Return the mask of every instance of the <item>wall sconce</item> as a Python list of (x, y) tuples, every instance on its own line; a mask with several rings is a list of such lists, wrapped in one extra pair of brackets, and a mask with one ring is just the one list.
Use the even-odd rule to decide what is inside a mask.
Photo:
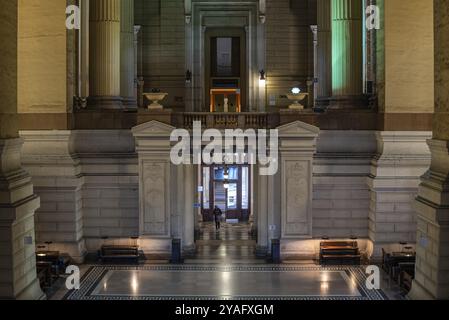
[(187, 84), (190, 84), (192, 79), (192, 74), (190, 70), (187, 70), (186, 73), (185, 80)]
[(266, 84), (266, 74), (264, 70), (262, 70), (260, 71), (260, 75), (259, 82), (260, 86), (265, 86)]

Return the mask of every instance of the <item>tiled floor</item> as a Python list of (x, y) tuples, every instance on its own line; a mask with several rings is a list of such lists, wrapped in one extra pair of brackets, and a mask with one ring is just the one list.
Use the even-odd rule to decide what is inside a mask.
[(366, 279), (362, 267), (337, 267), (323, 268), (315, 266), (244, 266), (219, 266), (187, 265), (177, 266), (162, 265), (158, 266), (93, 266), (87, 273), (82, 282), (81, 290), (69, 292), (65, 298), (72, 300), (116, 300), (182, 299), (296, 299), (373, 300), (381, 300), (389, 298), (382, 290), (367, 290), (364, 285)]
[(196, 256), (192, 259), (187, 259), (185, 263), (214, 263), (227, 264), (262, 263), (265, 261), (255, 258), (256, 241), (251, 234), (251, 224), (231, 224), (223, 223), (219, 231), (215, 230), (215, 223), (203, 223), (201, 230), (201, 234), (199, 238), (196, 242)]
[(155, 264), (145, 264), (137, 266), (82, 265), (83, 277), (80, 290), (67, 292), (61, 289), (52, 299), (89, 300), (109, 300), (186, 299), (295, 299), (372, 300), (400, 298), (396, 288), (388, 286), (383, 280), (381, 290), (367, 290), (365, 284), (366, 276), (364, 267), (349, 267), (341, 266), (324, 268), (310, 263), (308, 265), (298, 264), (269, 265), (262, 259), (257, 259), (254, 254), (256, 243), (251, 233), (251, 224), (242, 224), (238, 225), (224, 224), (221, 230), (216, 231), (213, 224), (205, 224), (197, 243), (197, 255), (193, 258), (187, 259), (183, 265)]

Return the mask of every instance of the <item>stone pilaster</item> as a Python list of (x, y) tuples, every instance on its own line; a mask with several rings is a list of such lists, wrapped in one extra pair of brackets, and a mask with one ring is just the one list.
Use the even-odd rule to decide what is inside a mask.
[[(171, 241), (173, 236), (182, 235), (185, 231), (181, 228), (176, 228), (172, 213), (174, 204), (181, 205), (178, 199), (177, 188), (172, 183), (176, 180), (174, 176), (176, 172), (173, 168), (170, 158), (170, 152), (171, 148), (170, 135), (175, 128), (157, 121), (151, 121), (132, 128), (132, 132), (136, 140), (136, 150), (138, 154), (139, 170), (139, 196), (140, 200), (139, 217), (140, 244), (145, 254), (170, 255)], [(185, 217), (177, 217), (176, 221), (183, 221)], [(184, 185), (184, 180), (178, 182)]]
[(256, 166), (255, 175), (258, 175), (257, 180), (257, 198), (258, 202), (257, 205), (258, 212), (257, 213), (257, 240), (256, 255), (260, 257), (266, 257), (269, 251), (268, 226), (268, 176), (259, 175), (258, 166)]
[(36, 213), (36, 241), (40, 244), (47, 242), (52, 242), (51, 249), (66, 253), (77, 263), (82, 263), (87, 252), (83, 233), (82, 188), (84, 184), (84, 178), (81, 173), (80, 161), (73, 150), (74, 140), (72, 131), (54, 131), (21, 131), (21, 136), (25, 141), (23, 149), (23, 166), (32, 174), (35, 191), (41, 198), (41, 207)]
[(196, 175), (194, 173), (195, 165), (184, 165), (184, 213), (183, 226), (184, 230), (183, 235), (183, 250), (188, 253), (192, 253), (195, 249), (194, 234), (194, 224), (195, 220), (194, 215), (194, 206), (195, 198), (194, 200), (195, 179)]
[(423, 177), (416, 203), (418, 214), (417, 252), (415, 279), (409, 296), (413, 299), (449, 299), (449, 140), (449, 67), (447, 61), (449, 54), (449, 25), (447, 21), (449, 17), (449, 0), (434, 0), (435, 55), (435, 110), (433, 140), (428, 140), (432, 158), (430, 169)]
[(371, 258), (380, 260), (382, 247), (388, 252), (401, 250), (399, 243), (403, 241), (413, 246), (416, 242), (416, 232), (417, 224), (415, 208), (413, 206), (413, 201), (417, 194), (421, 176), (425, 173), (430, 163), (430, 153), (425, 141), (431, 137), (431, 132), (377, 132), (377, 154), (371, 164), (371, 172), (368, 178), (368, 184), (370, 188), (371, 196), (369, 219), (369, 237), (373, 245), (373, 252)]
[[(313, 158), (316, 151), (316, 145), (318, 136), (320, 131), (317, 127), (298, 121), (278, 127), (279, 135), (279, 148), (280, 154), (279, 165), (280, 185), (277, 189), (279, 190), (279, 203), (277, 212), (280, 212), (280, 225), (275, 228), (280, 230), (281, 246), (281, 254), (283, 258), (297, 258), (299, 254), (310, 258), (314, 256), (314, 248), (303, 246), (310, 242), (304, 240), (312, 239), (312, 211), (313, 207), (312, 203), (313, 195)], [(269, 178), (274, 182), (273, 176)], [(275, 209), (277, 207), (273, 206), (271, 208)]]
[(316, 104), (319, 106), (328, 104), (330, 96), (332, 95), (332, 46), (331, 23), (331, 0), (317, 0), (317, 30), (318, 34), (317, 36), (318, 40), (317, 49), (317, 76), (318, 80), (317, 87), (317, 99)]
[(41, 299), (45, 297), (40, 287), (36, 274), (34, 211), (39, 207), (39, 199), (34, 193), (30, 175), (21, 167), (21, 156), (22, 140), (18, 138), (17, 123), (17, 107), (18, 47), (18, 0), (0, 0), (0, 6), (2, 10), (0, 21), (0, 40), (2, 44), (0, 48), (0, 99), (1, 103), (0, 112), (0, 262), (0, 299)]
[(118, 109), (122, 107), (122, 100), (120, 96), (120, 36), (121, 0), (96, 0), (90, 2), (90, 91), (89, 104), (92, 108), (107, 109)]
[(359, 107), (364, 105), (363, 92), (363, 77), (362, 60), (363, 55), (362, 40), (362, 16), (363, 12), (362, 5), (362, 0), (332, 0), (332, 91), (331, 106), (334, 108), (350, 108)]
[(121, 77), (120, 91), (124, 106), (128, 108), (136, 108), (137, 104), (135, 96), (135, 83), (136, 79), (135, 68), (134, 32), (134, 0), (121, 0), (121, 38), (120, 47), (121, 45), (120, 57), (121, 63), (120, 67), (121, 73), (120, 77)]

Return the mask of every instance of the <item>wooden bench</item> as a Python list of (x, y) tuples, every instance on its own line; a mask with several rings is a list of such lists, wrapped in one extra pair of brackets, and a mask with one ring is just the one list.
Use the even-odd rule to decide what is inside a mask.
[(139, 250), (138, 246), (120, 245), (103, 245), (100, 250), (100, 258), (102, 261), (114, 259), (130, 259), (135, 260), (137, 264), (139, 260)]
[(353, 265), (360, 265), (361, 257), (358, 246), (357, 241), (325, 241), (320, 243), (320, 264), (324, 265), (329, 264), (337, 264), (344, 265), (348, 264)]

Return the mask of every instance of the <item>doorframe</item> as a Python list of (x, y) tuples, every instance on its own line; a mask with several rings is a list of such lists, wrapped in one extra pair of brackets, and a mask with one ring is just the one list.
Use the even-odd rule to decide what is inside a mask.
[(220, 37), (240, 38), (240, 84), (242, 108), (242, 112), (248, 111), (249, 102), (247, 92), (249, 91), (247, 65), (247, 55), (248, 57), (246, 38), (246, 30), (242, 27), (210, 27), (205, 32), (204, 42), (205, 72), (204, 84), (205, 90), (205, 107), (210, 105), (211, 75), (211, 38)]
[(259, 86), (260, 70), (266, 70), (266, 36), (264, 15), (258, 10), (266, 8), (264, 4), (259, 5), (259, 1), (251, 0), (239, 2), (225, 2), (217, 0), (205, 2), (201, 1), (193, 1), (189, 3), (188, 8), (189, 13), (186, 17), (185, 48), (185, 69), (192, 72), (192, 80), (186, 83), (186, 111), (193, 112), (208, 110), (210, 106), (206, 105), (205, 89), (205, 69), (204, 44), (205, 32), (210, 28), (243, 28), (245, 32), (247, 52), (246, 62), (247, 66), (247, 108), (249, 112), (260, 111), (266, 111), (266, 89)]
[[(240, 165), (236, 164), (232, 167), (239, 167), (239, 176), (237, 182), (238, 186), (237, 193), (237, 204), (241, 211), (247, 211), (248, 221), (250, 220), (252, 214), (252, 210), (253, 192), (251, 181), (252, 181), (252, 166), (249, 164), (244, 164)], [(214, 168), (219, 167), (224, 165), (207, 165), (201, 166), (200, 175), (200, 180), (202, 185), (204, 178), (204, 173), (203, 168), (205, 167), (209, 168), (210, 172), (209, 187), (209, 209), (204, 209), (203, 204), (204, 206), (203, 195), (201, 197), (201, 206), (200, 213), (204, 220), (204, 212), (207, 210), (211, 211), (207, 214), (211, 214), (215, 205), (214, 188), (215, 188), (214, 184), (215, 180), (213, 177)], [(248, 167), (248, 209), (241, 209), (242, 203), (242, 176), (241, 172), (243, 167)]]

